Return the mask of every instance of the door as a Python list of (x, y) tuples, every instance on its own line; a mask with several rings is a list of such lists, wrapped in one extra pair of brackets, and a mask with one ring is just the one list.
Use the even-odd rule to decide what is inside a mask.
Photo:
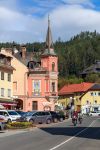
[(42, 123), (42, 112), (37, 112), (35, 115), (35, 117), (34, 122), (37, 123)]

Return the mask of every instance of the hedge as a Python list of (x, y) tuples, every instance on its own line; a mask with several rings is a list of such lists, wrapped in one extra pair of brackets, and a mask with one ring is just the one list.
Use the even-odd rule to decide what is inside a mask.
[(6, 126), (7, 129), (22, 129), (29, 128), (35, 126), (30, 122), (10, 122), (12, 123), (8, 123)]

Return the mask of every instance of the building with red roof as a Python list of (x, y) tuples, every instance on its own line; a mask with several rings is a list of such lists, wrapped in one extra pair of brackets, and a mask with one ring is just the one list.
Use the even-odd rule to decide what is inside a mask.
[(100, 90), (99, 88), (95, 89), (93, 87), (100, 87), (100, 84), (98, 84), (98, 86), (95, 85), (97, 84), (93, 83), (84, 82), (79, 84), (74, 84), (66, 85), (61, 88), (58, 93), (59, 97), (58, 103), (64, 108), (68, 108), (67, 109), (69, 108), (74, 109), (78, 111), (82, 110), (82, 108), (85, 108), (84, 112), (86, 113), (86, 109), (88, 105), (89, 108), (89, 112), (90, 110), (90, 105), (92, 106), (96, 105), (95, 106), (97, 105), (100, 106)]

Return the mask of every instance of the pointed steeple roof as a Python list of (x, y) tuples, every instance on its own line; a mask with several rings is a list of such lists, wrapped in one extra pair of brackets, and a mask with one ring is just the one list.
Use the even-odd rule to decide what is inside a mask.
[(54, 52), (53, 45), (52, 35), (50, 25), (50, 20), (48, 15), (48, 26), (46, 38), (46, 42), (45, 49), (42, 55), (42, 56), (46, 56), (51, 55), (52, 56), (56, 56), (56, 53)]
[(51, 49), (49, 48), (53, 48), (52, 33), (51, 32), (50, 24), (50, 20), (48, 15), (48, 26), (46, 38), (46, 48)]

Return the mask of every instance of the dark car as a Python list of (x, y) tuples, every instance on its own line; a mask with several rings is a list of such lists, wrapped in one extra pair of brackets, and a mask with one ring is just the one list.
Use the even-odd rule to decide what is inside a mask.
[(62, 113), (53, 111), (49, 111), (52, 117), (52, 121), (56, 123), (57, 121), (61, 121), (65, 120), (65, 115)]
[(28, 112), (23, 116), (20, 118), (20, 121), (26, 121), (34, 123), (47, 123), (47, 124), (51, 123), (52, 119), (50, 112), (42, 111), (31, 111), (33, 112)]
[(27, 113), (19, 110), (16, 110), (16, 112), (21, 116), (23, 116)]

